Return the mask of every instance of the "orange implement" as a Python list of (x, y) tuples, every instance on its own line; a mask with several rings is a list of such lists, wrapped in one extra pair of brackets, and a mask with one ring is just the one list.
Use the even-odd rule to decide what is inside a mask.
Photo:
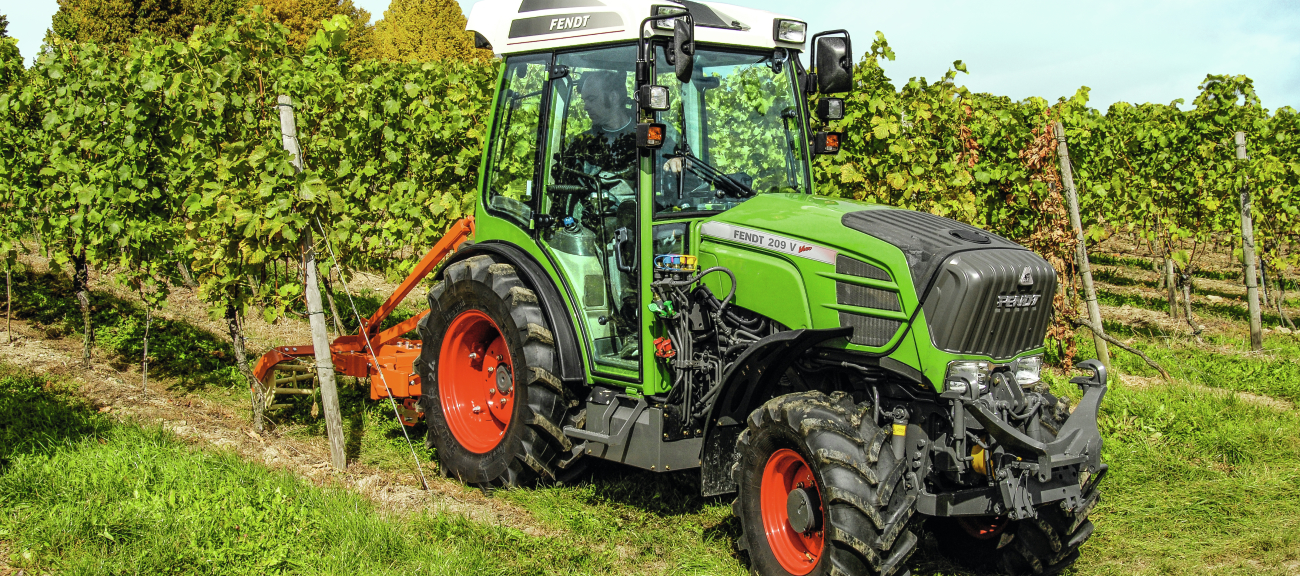
[[(371, 379), (371, 398), (376, 400), (390, 395), (396, 398), (407, 398), (420, 395), (420, 379), (413, 366), (420, 353), (421, 341), (402, 339), (401, 335), (414, 329), (428, 311), (424, 310), (412, 317), (388, 329), (371, 335), (371, 327), (378, 327), (406, 296), (444, 259), (474, 234), (473, 218), (465, 218), (454, 223), (444, 236), (419, 262), (397, 289), (369, 319), (363, 319), (357, 334), (341, 336), (330, 344), (331, 356), (337, 373), (355, 377)], [(259, 359), (254, 369), (255, 376), (262, 382), (277, 364), (300, 358), (314, 357), (313, 345), (276, 347)], [(404, 417), (403, 424), (415, 424)]]

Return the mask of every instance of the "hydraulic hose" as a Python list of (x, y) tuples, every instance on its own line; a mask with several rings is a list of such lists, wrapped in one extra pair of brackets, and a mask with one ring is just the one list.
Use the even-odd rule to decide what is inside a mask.
[(655, 285), (673, 287), (688, 286), (697, 282), (708, 274), (718, 271), (724, 272), (731, 278), (731, 286), (728, 294), (721, 302), (719, 313), (725, 310), (734, 296), (736, 289), (737, 281), (733, 272), (727, 268), (722, 266), (716, 266), (704, 270), (689, 279), (683, 280), (661, 280), (654, 283)]

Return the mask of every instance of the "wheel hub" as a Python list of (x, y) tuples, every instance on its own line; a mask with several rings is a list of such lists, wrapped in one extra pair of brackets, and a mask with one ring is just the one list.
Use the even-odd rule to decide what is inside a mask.
[(449, 325), (440, 350), (437, 382), (442, 409), (450, 430), (462, 447), (474, 453), (487, 453), (499, 444), (509, 426), (514, 406), (513, 372), (507, 345), (497, 324), (483, 311), (472, 309), (460, 313)]
[(797, 488), (790, 492), (787, 498), (786, 508), (790, 526), (795, 532), (808, 533), (819, 528), (818, 523), (820, 519), (820, 504), (816, 492), (806, 488)]
[(788, 449), (779, 449), (771, 454), (764, 468), (760, 488), (760, 502), (763, 525), (769, 546), (775, 558), (785, 570), (796, 576), (807, 574), (818, 564), (824, 548), (824, 533), (822, 529), (822, 519), (825, 513), (812, 469), (798, 452)]

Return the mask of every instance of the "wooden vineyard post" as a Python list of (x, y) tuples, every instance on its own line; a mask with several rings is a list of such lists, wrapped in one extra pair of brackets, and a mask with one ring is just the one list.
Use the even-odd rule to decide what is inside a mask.
[[(1251, 350), (1262, 350), (1262, 327), (1257, 274), (1255, 261), (1256, 257), (1251, 210), (1252, 199), (1248, 182), (1243, 180), (1240, 196), (1240, 208), (1242, 232), (1242, 239), (1250, 328)], [(1248, 159), (1244, 132), (1240, 131), (1235, 133), (1236, 155), (1237, 160), (1244, 161)]]
[[(305, 291), (321, 398), (321, 404), (324, 411), (332, 464), (336, 469), (345, 470), (347, 463), (339, 404), (330, 348), (319, 286), (318, 274), (311, 231), (310, 225), (302, 234), (302, 251), (305, 274)], [(288, 95), (279, 95), (277, 101), (280, 114), (283, 147), (290, 153), (295, 169), (300, 172), (303, 168), (302, 158), (297, 136), (292, 101)]]
[[(1063, 125), (1057, 120), (1052, 127), (1058, 143), (1058, 154), (1071, 222), (1077, 237), (1076, 257), (1081, 276), (1090, 324), (1100, 330), (1103, 326), (1087, 253), (1084, 231), (1082, 227), (1076, 188), (1074, 182)], [(1102, 334), (1094, 332), (1094, 343), (1099, 359), (1109, 372), (1111, 368), (1111, 362), (1107, 343)]]

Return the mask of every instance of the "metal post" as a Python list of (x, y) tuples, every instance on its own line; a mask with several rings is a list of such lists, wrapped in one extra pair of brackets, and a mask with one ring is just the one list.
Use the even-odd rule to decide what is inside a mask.
[[(1240, 207), (1244, 260), (1250, 328), (1251, 350), (1262, 350), (1262, 326), (1256, 266), (1256, 257), (1251, 210), (1252, 201), (1249, 183), (1244, 181), (1240, 194)], [(1248, 159), (1244, 132), (1239, 131), (1235, 133), (1236, 157), (1240, 162)]]
[[(1053, 123), (1053, 131), (1058, 143), (1058, 153), (1071, 223), (1075, 231), (1077, 240), (1076, 257), (1081, 276), (1090, 323), (1100, 330), (1103, 326), (1086, 248), (1086, 238), (1082, 227), (1076, 188), (1074, 182), (1063, 125), (1058, 121)], [(1107, 343), (1102, 334), (1094, 333), (1094, 343), (1099, 359), (1109, 372), (1111, 368), (1111, 362)]]
[[(305, 274), (305, 290), (321, 397), (321, 404), (325, 414), (327, 434), (330, 446), (332, 464), (336, 469), (345, 470), (347, 463), (339, 404), (331, 353), (319, 287), (318, 274), (311, 231), (310, 226), (302, 233), (302, 251)], [(283, 147), (291, 154), (294, 167), (299, 173), (303, 168), (302, 157), (298, 142), (291, 98), (286, 95), (279, 95), (277, 101), (280, 113)]]

